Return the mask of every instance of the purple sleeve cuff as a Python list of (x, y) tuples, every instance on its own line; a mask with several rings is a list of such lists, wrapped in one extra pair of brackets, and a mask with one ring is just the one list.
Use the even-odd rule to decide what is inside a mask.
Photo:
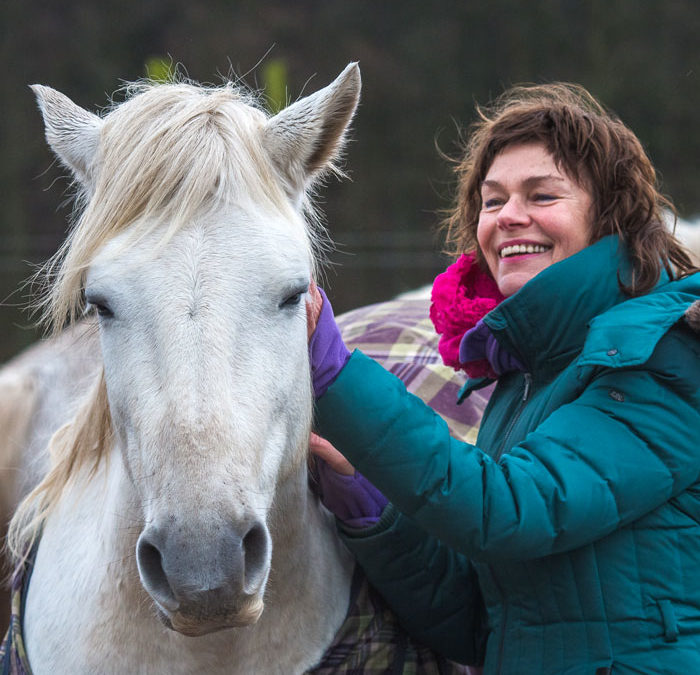
[(459, 349), (459, 359), (462, 364), (486, 358), (498, 376), (507, 372), (520, 370), (525, 371), (524, 367), (518, 359), (501, 346), (482, 319), (480, 319), (474, 327), (466, 331), (460, 342)]
[(335, 320), (331, 304), (323, 290), (319, 288), (323, 301), (319, 318), (314, 332), (309, 341), (309, 353), (313, 386), (315, 398), (322, 396), (338, 375), (350, 357), (350, 353), (343, 340)]
[(324, 460), (317, 458), (317, 463), (321, 497), (322, 504), (330, 511), (346, 526), (357, 528), (363, 528), (376, 524), (388, 502), (387, 498), (358, 471), (351, 475), (340, 474), (330, 467)]

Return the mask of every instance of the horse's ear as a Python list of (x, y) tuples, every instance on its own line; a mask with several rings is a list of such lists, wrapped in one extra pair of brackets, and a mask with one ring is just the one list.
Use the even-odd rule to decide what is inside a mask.
[(342, 150), (346, 132), (358, 104), (361, 84), (359, 65), (351, 62), (331, 84), (317, 92), (292, 104), (270, 119), (266, 125), (264, 143), (278, 168), (287, 181), (291, 192), (298, 194), (325, 168), (331, 166)]
[(87, 187), (92, 183), (92, 174), (99, 143), (100, 132), (103, 122), (99, 117), (81, 108), (63, 94), (49, 87), (32, 84), (31, 88), (36, 96), (44, 121), (47, 142), (63, 164), (72, 170), (77, 180)]

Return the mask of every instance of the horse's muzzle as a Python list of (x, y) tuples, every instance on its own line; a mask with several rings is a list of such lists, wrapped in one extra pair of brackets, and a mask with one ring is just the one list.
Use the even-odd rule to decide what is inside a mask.
[[(248, 625), (258, 620), (263, 608), (262, 597), (270, 566), (271, 542), (266, 525), (257, 519), (242, 526), (214, 527), (209, 523), (198, 531), (171, 518), (167, 527), (149, 526), (141, 534), (136, 545), (136, 560), (142, 584), (155, 603), (160, 617), (167, 626), (186, 635), (199, 635), (237, 626)], [(213, 536), (208, 537), (200, 530), (211, 531)]]

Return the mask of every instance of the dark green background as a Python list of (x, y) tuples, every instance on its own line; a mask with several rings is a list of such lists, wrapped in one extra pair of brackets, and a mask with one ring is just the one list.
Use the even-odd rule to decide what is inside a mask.
[(326, 85), (349, 61), (360, 60), (363, 79), (363, 97), (345, 164), (352, 181), (332, 181), (320, 196), (330, 230), (339, 245), (327, 283), (338, 311), (382, 299), (430, 281), (444, 264), (434, 232), (440, 209), (447, 207), (452, 188), (448, 166), (435, 147), (454, 154), (459, 125), (471, 120), (475, 101), (485, 102), (512, 83), (563, 80), (580, 82), (619, 114), (639, 135), (660, 171), (664, 190), (674, 198), (685, 218), (700, 213), (700, 4), (695, 0), (551, 0), (470, 2), (293, 0), (284, 1), (84, 0), (4, 0), (0, 5), (2, 89), (1, 133), (0, 286), (0, 359), (4, 359), (37, 337), (29, 317), (17, 307), (27, 301), (26, 292), (15, 290), (36, 264), (50, 255), (66, 232), (68, 183), (44, 144), (41, 120), (27, 85), (38, 82), (58, 88), (89, 110), (104, 105), (122, 81), (143, 77), (148, 60), (166, 58), (183, 64), (191, 78), (215, 83), (232, 69), (252, 87), (264, 87), (266, 65), (277, 64), (285, 71), (288, 94), (292, 99)]

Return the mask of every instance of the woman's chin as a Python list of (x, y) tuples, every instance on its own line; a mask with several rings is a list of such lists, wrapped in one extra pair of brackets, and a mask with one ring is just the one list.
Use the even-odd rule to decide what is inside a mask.
[(507, 298), (516, 293), (529, 281), (538, 273), (518, 272), (513, 272), (501, 277), (498, 281), (498, 286), (502, 295)]
[(509, 297), (519, 291), (524, 285), (552, 263), (550, 256), (543, 260), (545, 255), (541, 254), (537, 256), (519, 256), (519, 260), (514, 260), (500, 261), (497, 278), (496, 279), (500, 291), (505, 297)]

